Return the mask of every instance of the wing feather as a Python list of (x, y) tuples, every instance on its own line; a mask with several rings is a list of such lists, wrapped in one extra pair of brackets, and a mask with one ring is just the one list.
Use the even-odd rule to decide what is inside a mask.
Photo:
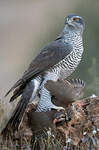
[(21, 86), (25, 84), (27, 83), (25, 82), (29, 82), (32, 78), (34, 78), (39, 75), (45, 71), (49, 69), (55, 65), (71, 53), (73, 49), (72, 45), (68, 43), (64, 42), (60, 39), (56, 40), (47, 45), (44, 49), (42, 49), (35, 59), (32, 62), (29, 66), (28, 70), (25, 71), (21, 79), (18, 80), (11, 89), (7, 92), (6, 96), (14, 89), (19, 86)]

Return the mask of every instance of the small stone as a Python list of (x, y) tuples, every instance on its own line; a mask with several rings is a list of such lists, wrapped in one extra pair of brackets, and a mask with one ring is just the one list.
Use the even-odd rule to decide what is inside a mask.
[(69, 139), (68, 137), (66, 140), (66, 143), (70, 143), (71, 141), (70, 137)]
[(88, 132), (84, 132), (83, 135), (85, 136), (87, 133)]
[(94, 129), (92, 132), (94, 135), (98, 132)]
[(92, 98), (98, 97), (94, 94), (92, 94), (92, 96), (89, 97)]

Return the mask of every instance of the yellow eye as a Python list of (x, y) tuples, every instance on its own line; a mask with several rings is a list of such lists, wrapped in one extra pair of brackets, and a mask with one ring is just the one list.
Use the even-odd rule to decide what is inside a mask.
[(78, 21), (78, 18), (73, 18), (73, 21)]

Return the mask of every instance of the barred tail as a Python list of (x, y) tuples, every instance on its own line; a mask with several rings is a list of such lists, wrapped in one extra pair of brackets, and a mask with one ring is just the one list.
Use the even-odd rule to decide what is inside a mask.
[(34, 90), (34, 86), (32, 82), (29, 82), (25, 89), (23, 94), (14, 111), (11, 117), (6, 126), (3, 130), (1, 134), (5, 134), (10, 128), (13, 132), (17, 130), (18, 130), (20, 124), (25, 112), (27, 106), (29, 102), (31, 97)]

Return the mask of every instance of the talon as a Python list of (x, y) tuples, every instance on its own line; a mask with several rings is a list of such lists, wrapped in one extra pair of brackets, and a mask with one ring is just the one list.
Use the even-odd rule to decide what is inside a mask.
[(61, 107), (56, 110), (58, 111), (65, 110), (65, 108)]
[(51, 109), (54, 109), (58, 111), (58, 112), (62, 110), (66, 110), (64, 109), (66, 108), (55, 106)]

